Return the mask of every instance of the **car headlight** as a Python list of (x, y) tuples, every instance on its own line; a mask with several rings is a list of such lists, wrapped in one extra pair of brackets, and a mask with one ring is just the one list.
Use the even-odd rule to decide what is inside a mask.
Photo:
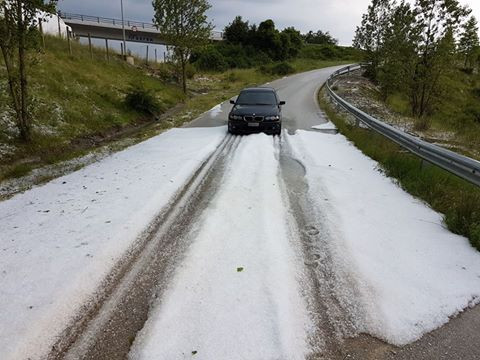
[(234, 115), (232, 113), (229, 117), (230, 120), (243, 120), (243, 117), (238, 115)]
[(273, 116), (269, 116), (265, 117), (265, 120), (270, 121), (276, 121), (280, 119), (281, 118), (277, 115)]

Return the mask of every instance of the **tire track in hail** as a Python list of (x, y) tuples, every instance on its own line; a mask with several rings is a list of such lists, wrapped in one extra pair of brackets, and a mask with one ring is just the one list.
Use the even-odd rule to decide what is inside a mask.
[(142, 328), (148, 316), (151, 302), (160, 296), (177, 263), (182, 257), (189, 244), (185, 235), (214, 195), (233, 152), (242, 138), (227, 135), (217, 149), (199, 168), (166, 208), (161, 212), (107, 277), (99, 288), (99, 292), (93, 296), (91, 301), (84, 305), (80, 313), (62, 333), (46, 359), (122, 359), (126, 357), (138, 331)]
[(351, 284), (349, 279), (338, 273), (335, 267), (332, 252), (332, 243), (335, 239), (325, 221), (325, 217), (319, 209), (315, 208), (309, 198), (308, 184), (304, 178), (306, 171), (302, 164), (293, 157), (288, 141), (283, 140), (279, 145), (280, 176), (283, 180), (284, 189), (297, 234), (304, 260), (307, 283), (305, 288), (309, 311), (315, 324), (315, 329), (310, 336), (310, 344), (312, 348), (312, 353), (309, 359), (344, 359), (345, 352), (343, 339), (353, 336), (357, 334), (356, 306), (353, 299), (349, 299), (338, 294), (338, 287), (355, 289), (355, 284)]

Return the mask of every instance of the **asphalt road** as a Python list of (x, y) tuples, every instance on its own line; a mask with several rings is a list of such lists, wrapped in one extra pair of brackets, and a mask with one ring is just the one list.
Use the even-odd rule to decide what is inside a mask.
[[(276, 89), (281, 99), (288, 103), (283, 107), (283, 127), (289, 131), (293, 131), (297, 129), (311, 129), (312, 126), (321, 124), (327, 121), (319, 110), (316, 95), (322, 85), (333, 72), (344, 66), (339, 66), (306, 72), (294, 75), (265, 84)], [(195, 120), (186, 125), (186, 127), (207, 127), (222, 126), (227, 124), (227, 116), (232, 106), (228, 101), (221, 104), (221, 111), (210, 113), (206, 113)]]

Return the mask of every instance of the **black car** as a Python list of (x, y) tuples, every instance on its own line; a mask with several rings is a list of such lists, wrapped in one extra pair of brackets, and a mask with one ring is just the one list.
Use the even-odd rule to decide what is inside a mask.
[(241, 91), (236, 101), (230, 99), (230, 103), (234, 105), (229, 114), (228, 125), (228, 131), (233, 134), (257, 132), (264, 132), (270, 134), (277, 135), (281, 135), (282, 119), (282, 110), (281, 106), (286, 104), (284, 101), (280, 101), (276, 92), (273, 88), (260, 87), (258, 88), (248, 88)]

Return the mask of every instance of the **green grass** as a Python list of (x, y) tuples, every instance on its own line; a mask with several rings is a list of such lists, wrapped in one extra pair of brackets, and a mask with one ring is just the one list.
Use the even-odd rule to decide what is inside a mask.
[[(386, 104), (391, 110), (408, 118), (409, 117), (411, 122), (417, 125), (418, 130), (430, 130), (440, 132), (449, 132), (454, 134), (454, 142), (463, 146), (456, 150), (463, 153), (468, 156), (478, 157), (478, 153), (480, 153), (480, 74), (475, 73), (468, 74), (458, 69), (454, 68), (451, 73), (442, 78), (443, 95), (439, 101), (435, 104), (432, 114), (421, 119), (415, 119), (411, 117), (411, 109), (408, 97), (404, 94), (395, 93), (389, 96), (386, 100)], [(370, 94), (366, 93), (365, 96), (371, 96), (378, 100), (381, 98), (380, 94)]]
[(444, 214), (444, 222), (451, 231), (469, 238), (472, 245), (480, 251), (480, 189), (473, 185), (433, 165), (424, 165), (420, 159), (404, 151), (398, 146), (381, 135), (369, 130), (353, 126), (346, 121), (344, 116), (337, 112), (334, 108), (324, 97), (324, 92), (321, 92), (319, 99), (320, 105), (330, 119), (338, 127), (339, 131), (355, 144), (364, 154), (377, 161), (381, 165), (387, 176), (397, 179), (402, 188), (414, 196), (423, 200), (435, 210)]
[(20, 164), (16, 164), (12, 166), (7, 168), (3, 177), (6, 178), (16, 178), (24, 176), (28, 174), (32, 169), (33, 168), (31, 164), (21, 163)]
[[(131, 84), (140, 84), (153, 93), (163, 108), (168, 108), (185, 99), (178, 86), (162, 82), (148, 75), (141, 69), (127, 65), (119, 59), (118, 54), (112, 53), (110, 62), (106, 61), (104, 52), (100, 49), (94, 49), (93, 61), (87, 47), (76, 42), (72, 42), (72, 56), (69, 53), (66, 41), (53, 37), (46, 37), (46, 51), (35, 55), (35, 64), (30, 68), (29, 79), (34, 121), (32, 144), (21, 144), (5, 131), (0, 131), (0, 142), (10, 144), (16, 147), (15, 153), (3, 159), (2, 163), (7, 164), (30, 157), (37, 158), (37, 163), (47, 163), (64, 158), (65, 154), (78, 149), (78, 139), (96, 136), (102, 137), (111, 132), (149, 120), (140, 113), (129, 108), (124, 103), (124, 98)], [(0, 113), (5, 112), (9, 101), (6, 85), (5, 69), (0, 61)]]

